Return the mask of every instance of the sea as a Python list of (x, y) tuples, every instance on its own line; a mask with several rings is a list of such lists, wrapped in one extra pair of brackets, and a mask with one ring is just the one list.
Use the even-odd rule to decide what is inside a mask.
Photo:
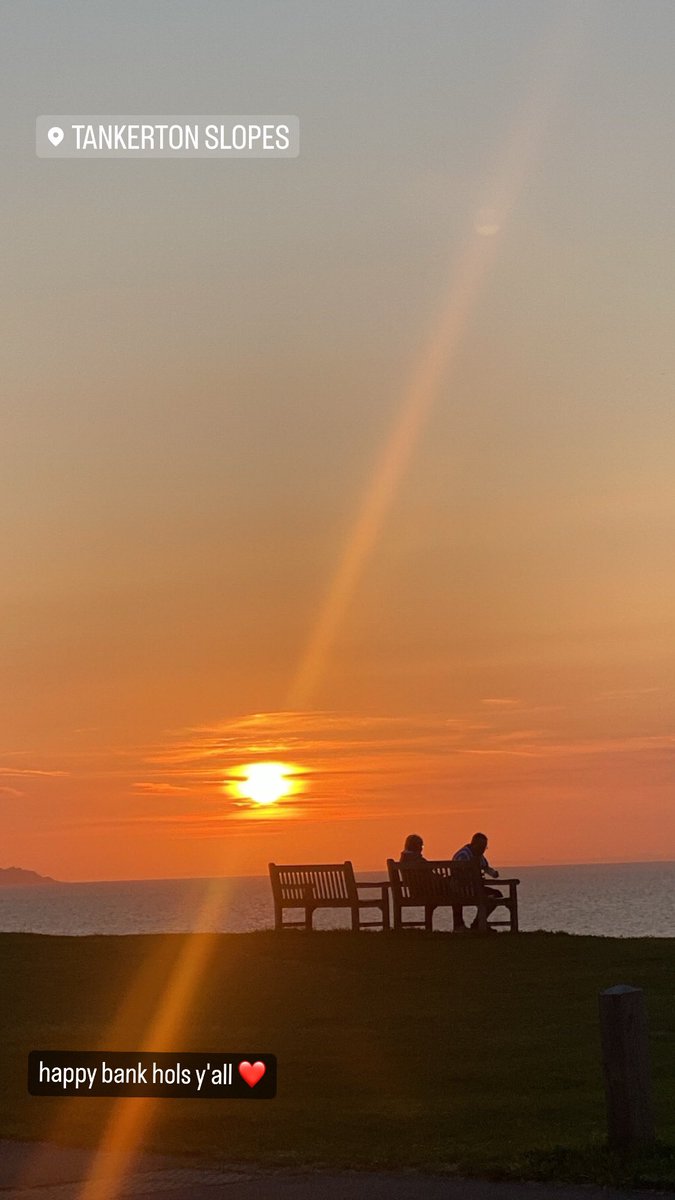
[[(0, 888), (0, 931), (76, 936), (201, 932), (248, 932), (273, 928), (273, 913), (270, 884), (267, 877), (241, 877), (237, 878), (153, 880), (65, 883)], [(639, 863), (508, 868), (501, 871), (503, 878), (518, 878), (520, 925), (523, 931), (563, 931), (570, 934), (621, 937), (675, 937), (675, 862)], [(344, 911), (317, 912), (314, 927), (326, 929), (348, 928), (349, 916)], [(435, 928), (450, 929), (451, 917), (447, 910), (436, 911)], [(384, 878), (380, 873), (362, 873), (357, 877), (365, 881)]]

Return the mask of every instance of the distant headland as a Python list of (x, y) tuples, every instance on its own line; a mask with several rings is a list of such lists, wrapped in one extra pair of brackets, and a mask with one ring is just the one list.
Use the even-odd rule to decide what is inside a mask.
[(53, 878), (41, 875), (33, 871), (15, 867), (0, 868), (0, 887), (37, 886), (48, 884), (53, 884), (57, 882)]

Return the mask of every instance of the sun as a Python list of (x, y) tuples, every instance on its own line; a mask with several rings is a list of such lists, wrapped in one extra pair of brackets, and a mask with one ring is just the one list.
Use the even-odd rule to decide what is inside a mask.
[(293, 786), (288, 774), (291, 770), (287, 764), (276, 762), (259, 762), (254, 764), (249, 764), (243, 768), (244, 778), (238, 785), (238, 791), (241, 796), (259, 805), (271, 805), (292, 792)]

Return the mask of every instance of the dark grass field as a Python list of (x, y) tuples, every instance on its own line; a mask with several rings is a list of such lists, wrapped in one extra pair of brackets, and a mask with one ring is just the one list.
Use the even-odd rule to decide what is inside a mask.
[[(278, 1056), (278, 1097), (270, 1102), (135, 1100), (146, 1121), (143, 1148), (224, 1161), (286, 1165), (409, 1168), (470, 1174), (669, 1186), (675, 1183), (675, 941), (601, 939), (542, 934), (482, 938), (416, 934), (394, 937), (342, 934), (264, 934), (72, 938), (0, 934), (3, 1059), (0, 1136), (90, 1144), (99, 1137), (112, 1109), (108, 1099), (49, 1099), (27, 1095), (26, 1062), (30, 1049), (77, 1049), (271, 1052)], [(648, 1001), (659, 1149), (639, 1159), (621, 1161), (603, 1151), (604, 1105), (599, 1058), (598, 991), (619, 982), (644, 987)]]

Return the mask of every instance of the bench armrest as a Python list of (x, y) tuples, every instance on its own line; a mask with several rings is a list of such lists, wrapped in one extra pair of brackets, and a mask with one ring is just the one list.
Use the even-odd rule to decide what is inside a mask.
[[(361, 889), (375, 890), (379, 895), (379, 902), (388, 904), (388, 892), (391, 885), (387, 882), (376, 883), (372, 882), (367, 882), (363, 883), (357, 883), (357, 893), (359, 900), (364, 901), (370, 897), (363, 897), (359, 894)], [(373, 903), (377, 902), (377, 897), (373, 897)]]

